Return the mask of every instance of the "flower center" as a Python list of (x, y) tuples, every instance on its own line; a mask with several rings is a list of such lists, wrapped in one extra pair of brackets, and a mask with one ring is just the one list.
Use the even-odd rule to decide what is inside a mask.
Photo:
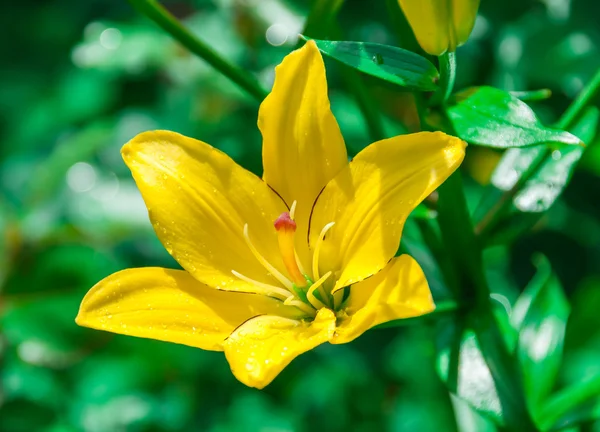
[(327, 232), (334, 224), (334, 222), (329, 223), (322, 228), (314, 248), (312, 258), (312, 279), (304, 269), (295, 249), (295, 234), (297, 226), (294, 217), (296, 206), (295, 200), (289, 211), (282, 213), (274, 222), (274, 227), (277, 232), (279, 250), (288, 275), (284, 275), (265, 259), (256, 248), (250, 239), (248, 224), (244, 226), (243, 234), (249, 248), (255, 257), (272, 276), (279, 281), (284, 288), (260, 282), (247, 277), (234, 270), (231, 271), (236, 277), (253, 285), (252, 292), (279, 299), (287, 305), (296, 307), (314, 317), (319, 309), (324, 308), (335, 309), (341, 302), (339, 296), (330, 294), (330, 290), (326, 290), (324, 284), (332, 274), (331, 270), (320, 277), (318, 265), (320, 251)]

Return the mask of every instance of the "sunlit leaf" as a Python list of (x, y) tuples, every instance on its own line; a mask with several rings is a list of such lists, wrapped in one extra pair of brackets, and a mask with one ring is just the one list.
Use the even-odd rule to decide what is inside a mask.
[[(476, 209), (474, 213), (474, 220), (478, 223), (482, 222), (495, 206), (501, 205), (501, 200), (511, 199), (514, 207), (522, 213), (514, 216), (508, 226), (503, 227), (504, 239), (512, 238), (508, 232), (520, 232), (535, 223), (538, 218), (537, 214), (548, 210), (560, 195), (568, 183), (578, 162), (586, 148), (581, 146), (566, 146), (550, 151), (544, 144), (528, 147), (507, 149), (494, 171), (491, 178), (491, 182)], [(600, 111), (594, 107), (589, 107), (583, 114), (571, 131), (584, 142), (590, 142), (595, 137), (600, 117)]]
[(552, 388), (561, 363), (565, 331), (568, 316), (570, 311), (570, 307), (558, 278), (553, 272), (547, 259), (541, 255), (537, 258), (538, 272), (515, 303), (511, 319), (513, 325), (519, 332), (517, 355), (521, 365), (525, 389), (530, 407), (535, 418), (539, 420), (539, 410)]
[(491, 87), (482, 86), (470, 88), (455, 95), (451, 104), (445, 110), (457, 136), (473, 144), (498, 148), (524, 147), (544, 143), (556, 143), (576, 145), (581, 145), (581, 141), (575, 136), (567, 132), (548, 128), (542, 125), (531, 108), (516, 97), (507, 92)]
[(459, 338), (443, 347), (438, 356), (438, 372), (441, 378), (448, 386), (450, 391), (460, 398), (468, 402), (476, 411), (494, 419), (496, 423), (501, 424), (505, 422), (499, 391), (483, 355), (474, 332), (469, 329), (454, 335)]
[[(364, 73), (371, 75), (397, 85), (415, 90), (432, 91), (436, 89), (439, 74), (434, 65), (425, 58), (410, 51), (391, 46), (374, 43), (361, 42), (317, 40), (313, 39), (322, 53)], [(302, 37), (307, 40), (310, 38)]]
[(464, 400), (451, 394), (451, 402), (454, 409), (457, 425), (461, 432), (494, 432), (497, 430), (493, 423), (483, 416), (477, 413), (477, 411)]
[[(579, 146), (565, 146), (554, 150), (540, 167), (536, 174), (527, 181), (523, 188), (514, 198), (514, 204), (521, 212), (541, 212), (546, 210), (552, 205), (568, 183), (577, 164), (586, 148)], [(600, 111), (594, 107), (590, 107), (572, 129), (572, 132), (584, 142), (590, 142), (595, 135), (600, 117)]]
[(491, 420), (497, 425), (508, 429), (533, 428), (532, 420), (526, 409), (521, 387), (515, 366), (508, 352), (505, 348), (503, 336), (499, 333), (495, 319), (480, 311), (475, 311), (458, 322), (439, 321), (439, 329), (437, 367), (439, 376), (446, 385), (451, 393), (464, 400), (480, 414)]

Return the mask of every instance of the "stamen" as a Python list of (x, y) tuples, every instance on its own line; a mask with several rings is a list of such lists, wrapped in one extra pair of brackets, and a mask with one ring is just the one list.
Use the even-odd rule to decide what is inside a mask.
[(277, 230), (278, 240), (281, 256), (291, 278), (297, 287), (301, 288), (306, 286), (307, 282), (303, 274), (300, 270), (296, 258), (297, 256), (295, 251), (294, 236), (296, 229), (296, 224), (288, 212), (284, 212), (274, 222), (275, 229)]
[(316, 316), (316, 311), (312, 308), (303, 302), (299, 300), (297, 300), (295, 296), (290, 296), (284, 301), (284, 305), (297, 307), (299, 309), (308, 314), (312, 316)]
[(244, 227), (243, 234), (247, 244), (255, 257), (265, 268), (269, 272), (287, 288), (289, 292), (293, 292), (293, 286), (292, 282), (288, 279), (264, 258), (253, 245), (249, 237), (248, 230), (248, 224), (245, 224)]
[(285, 301), (289, 297), (289, 293), (287, 290), (254, 280), (232, 269), (231, 273), (238, 278), (253, 285), (255, 289), (251, 290), (241, 290), (237, 292), (259, 294), (275, 298), (279, 300)]
[[(316, 309), (320, 309), (327, 306), (324, 303), (314, 296), (314, 291), (320, 288), (326, 280), (333, 272), (329, 271), (322, 277), (313, 284), (309, 289), (307, 293), (307, 297), (310, 303)], [(325, 300), (328, 298), (324, 290), (320, 290), (321, 297)]]
[(341, 305), (343, 301), (344, 295), (344, 289), (341, 289), (332, 294), (334, 295), (333, 296), (334, 310), (338, 310)]
[(319, 280), (319, 269), (318, 267), (320, 250), (324, 240), (324, 238), (327, 232), (336, 222), (330, 222), (324, 226), (320, 233), (314, 249), (312, 264), (313, 276), (315, 280)]
[(307, 275), (307, 274), (304, 269), (302, 265), (299, 257), (296, 251), (294, 251), (294, 255), (295, 257), (296, 263), (300, 271), (303, 275)]

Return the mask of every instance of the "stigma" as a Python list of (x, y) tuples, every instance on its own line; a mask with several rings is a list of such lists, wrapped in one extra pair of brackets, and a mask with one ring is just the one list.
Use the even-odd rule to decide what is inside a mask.
[(284, 264), (292, 281), (299, 289), (307, 286), (308, 282), (300, 268), (294, 244), (295, 238), (296, 224), (289, 212), (283, 212), (274, 222), (274, 226), (277, 232), (278, 242), (281, 256)]

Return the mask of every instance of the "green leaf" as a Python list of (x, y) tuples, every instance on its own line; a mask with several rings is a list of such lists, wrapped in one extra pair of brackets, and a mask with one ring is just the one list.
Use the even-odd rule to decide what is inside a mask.
[(531, 430), (533, 425), (525, 406), (515, 368), (508, 354), (503, 348), (504, 343), (492, 317), (482, 310), (477, 310), (457, 322), (439, 321), (437, 366), (438, 374), (451, 393), (465, 401), (479, 413), (492, 420), (497, 425), (513, 430)]
[[(374, 43), (342, 41), (332, 41), (312, 39), (322, 53), (364, 73), (371, 75), (397, 85), (415, 90), (426, 91), (433, 91), (437, 89), (437, 82), (440, 76), (434, 65), (425, 58), (412, 52), (396, 47)], [(312, 40), (304, 36), (300, 36), (306, 40)]]
[[(516, 208), (523, 212), (542, 212), (547, 210), (555, 201), (567, 185), (578, 162), (585, 151), (585, 147), (577, 146), (569, 146), (553, 150), (550, 157), (545, 160), (535, 175), (528, 180), (523, 188), (515, 197), (513, 202)], [(581, 118), (571, 131), (585, 142), (591, 141), (595, 135), (600, 117), (600, 111), (594, 107), (590, 107), (583, 114)]]
[(541, 416), (542, 420), (540, 426), (542, 430), (551, 430), (561, 429), (579, 423), (600, 419), (600, 376), (595, 376), (566, 388), (558, 392), (550, 398), (544, 408)]
[[(495, 215), (498, 220), (504, 217), (514, 207), (521, 212), (511, 219), (509, 224), (502, 227), (502, 235), (495, 236), (505, 242), (532, 226), (539, 218), (539, 214), (549, 209), (566, 187), (578, 162), (586, 148), (579, 146), (565, 146), (554, 150), (550, 153), (545, 145), (537, 145), (532, 147), (507, 149), (491, 176), (491, 183), (476, 209), (473, 216), (477, 226), (486, 225), (490, 222), (485, 220), (495, 207), (504, 207), (504, 213)], [(578, 122), (570, 130), (584, 142), (591, 142), (596, 134), (598, 123), (600, 119), (600, 111), (594, 107), (589, 107), (581, 116)]]
[(512, 324), (519, 332), (517, 355), (521, 366), (526, 394), (531, 411), (535, 419), (540, 420), (540, 411), (548, 395), (552, 389), (561, 363), (566, 324), (570, 311), (570, 307), (559, 280), (553, 272), (548, 261), (544, 256), (540, 255), (537, 259), (538, 272), (516, 301), (511, 318)]
[(493, 423), (486, 418), (478, 414), (476, 410), (463, 400), (451, 394), (451, 401), (455, 415), (458, 428), (459, 431), (464, 432), (495, 432), (498, 430)]
[(439, 352), (437, 364), (438, 373), (442, 380), (453, 394), (469, 403), (476, 411), (492, 419), (498, 424), (505, 424), (501, 401), (496, 383), (482, 353), (475, 334), (472, 330), (466, 329), (454, 334), (450, 343), (446, 343)]
[(545, 143), (558, 143), (576, 145), (582, 144), (578, 138), (567, 132), (544, 127), (529, 106), (509, 93), (492, 87), (483, 86), (470, 88), (455, 95), (452, 104), (446, 108), (447, 115), (457, 135), (471, 144), (500, 148), (522, 147)]

